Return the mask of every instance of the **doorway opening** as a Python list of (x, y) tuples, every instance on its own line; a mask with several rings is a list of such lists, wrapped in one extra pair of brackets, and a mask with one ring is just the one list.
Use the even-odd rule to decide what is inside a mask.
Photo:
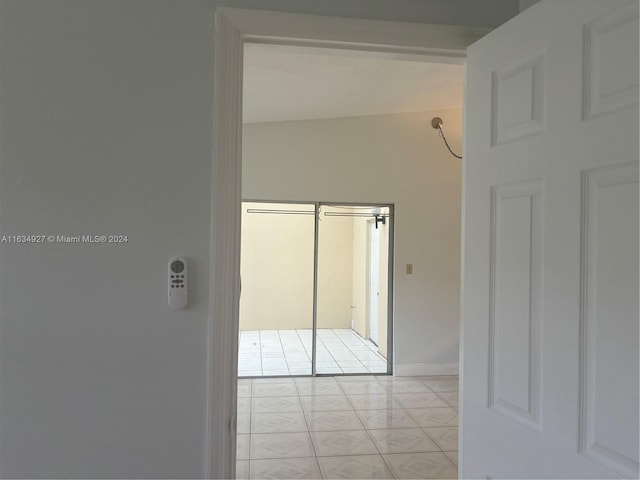
[[(388, 127), (395, 131), (396, 122), (364, 132), (362, 146), (368, 148), (360, 165), (342, 161), (356, 152), (365, 153), (364, 148), (351, 147), (343, 142), (319, 139), (316, 146), (301, 148), (293, 155), (284, 158), (276, 148), (279, 145), (297, 146), (304, 137), (298, 134), (284, 141), (282, 135), (265, 145), (252, 142), (247, 136), (247, 112), (241, 112), (248, 98), (242, 92), (243, 79), (246, 81), (246, 64), (243, 66), (243, 53), (246, 47), (260, 44), (289, 45), (293, 48), (330, 48), (360, 52), (363, 56), (394, 58), (400, 60), (435, 61), (463, 65), (467, 46), (487, 32), (474, 28), (350, 20), (348, 25), (338, 19), (224, 8), (216, 11), (216, 57), (214, 107), (213, 228), (216, 241), (212, 243), (212, 312), (210, 322), (209, 351), (209, 375), (210, 418), (207, 436), (209, 445), (218, 447), (210, 456), (209, 470), (225, 478), (232, 472), (234, 456), (226, 454), (235, 448), (234, 433), (225, 431), (230, 419), (238, 413), (237, 433), (248, 424), (240, 420), (253, 414), (253, 387), (272, 380), (241, 380), (236, 389), (238, 319), (241, 187), (245, 197), (277, 200), (331, 198), (346, 201), (382, 200), (396, 204), (398, 219), (425, 219), (424, 208), (438, 208), (441, 202), (406, 195), (408, 193), (453, 192), (450, 181), (443, 182), (440, 177), (418, 174), (412, 171), (424, 165), (424, 158), (437, 159), (437, 154), (425, 158), (425, 148), (417, 148), (414, 153), (407, 151), (406, 136), (398, 135), (398, 148), (393, 151), (378, 144)], [(407, 348), (394, 349), (404, 352), (406, 365), (399, 365), (394, 360), (394, 369), (400, 375), (420, 374)], [(298, 82), (298, 93), (320, 92), (330, 105), (342, 105), (325, 88), (314, 88), (309, 82)], [(277, 386), (278, 394), (295, 394), (309, 389), (297, 388), (314, 379), (287, 379), (289, 387)], [(401, 250), (409, 238), (420, 238), (420, 231), (401, 232), (398, 226), (397, 259), (404, 263), (405, 255)], [(238, 435), (240, 471), (248, 464), (249, 436)], [(403, 339), (412, 349), (424, 349), (424, 336), (407, 329)], [(443, 242), (443, 248), (433, 248), (437, 252), (439, 265), (450, 244), (455, 249), (455, 242)], [(255, 150), (255, 164), (246, 164), (240, 151)], [(384, 94), (374, 98), (389, 99), (389, 93), (407, 89), (389, 88), (386, 82), (376, 82), (384, 86)], [(423, 126), (435, 115), (429, 114), (425, 122), (417, 117), (415, 130), (423, 138)], [(376, 74), (365, 75), (365, 81), (356, 83), (355, 92), (360, 92)], [(372, 160), (384, 153), (391, 160), (385, 165)], [(284, 85), (282, 82), (259, 81), (257, 86)], [(363, 186), (377, 193), (371, 197), (358, 191)], [(332, 146), (343, 146), (349, 155), (333, 152)], [(258, 99), (268, 99), (274, 96), (258, 89)], [(220, 386), (224, 386), (224, 401), (218, 402)], [(262, 127), (251, 126), (255, 135), (261, 136)], [(409, 102), (413, 112), (421, 109), (415, 101)], [(308, 174), (296, 179), (291, 173), (302, 171)], [(409, 313), (419, 311), (420, 307), (409, 306)], [(265, 163), (265, 155), (269, 154), (273, 162)], [(391, 193), (389, 186), (395, 185), (398, 193)], [(424, 82), (419, 82), (425, 92), (438, 90), (424, 88)], [(284, 401), (270, 401), (272, 408)], [(381, 177), (372, 182), (370, 173)], [(411, 279), (402, 279), (406, 289)], [(373, 377), (377, 382), (391, 377)], [(411, 271), (420, 274), (419, 264)], [(291, 407), (300, 411), (292, 398)], [(413, 172), (409, 177), (398, 173)], [(315, 379), (314, 381), (332, 381), (332, 379)], [(398, 311), (397, 320), (405, 316)], [(412, 257), (415, 250), (406, 251)], [(428, 186), (424, 181), (434, 179)], [(348, 134), (346, 129), (335, 129)], [(285, 92), (290, 99), (292, 91)]]
[(391, 285), (393, 234), (393, 205), (341, 205), (329, 203), (242, 202), (241, 274), (243, 287), (240, 303), (238, 377), (262, 377), (391, 373), (392, 332)]

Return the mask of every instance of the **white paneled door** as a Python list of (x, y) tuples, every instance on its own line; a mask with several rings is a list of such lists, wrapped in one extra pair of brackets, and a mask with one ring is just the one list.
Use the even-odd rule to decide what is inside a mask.
[(541, 1), (469, 48), (467, 71), (464, 225), (463, 380), (461, 475), (468, 478), (638, 478), (638, 360), (638, 1), (621, 0)]

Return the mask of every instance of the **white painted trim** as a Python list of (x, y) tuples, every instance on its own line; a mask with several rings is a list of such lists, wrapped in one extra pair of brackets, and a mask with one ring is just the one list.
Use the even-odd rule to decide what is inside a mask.
[(444, 363), (442, 364), (396, 364), (394, 370), (394, 376), (417, 376), (458, 375), (459, 371), (459, 363)]
[(459, 59), (459, 63), (463, 63), (466, 56), (466, 48), (492, 30), (485, 28), (424, 24), (409, 22), (397, 22), (334, 17), (244, 9), (228, 8), (223, 7), (217, 10), (225, 15), (234, 26), (244, 34), (244, 40), (254, 43), (279, 44), (297, 46), (310, 46), (318, 48), (347, 49), (373, 53), (379, 57), (383, 54), (390, 55), (396, 58), (442, 62), (444, 58)]
[[(348, 49), (380, 56), (427, 61), (464, 62), (467, 47), (488, 32), (488, 29), (328, 17), (218, 7), (215, 13), (214, 56), (212, 178), (211, 298), (208, 326), (208, 379), (204, 477), (209, 478), (235, 478), (235, 440), (238, 338), (241, 178), (242, 88), (243, 42)], [(396, 375), (435, 375), (458, 374), (458, 364), (438, 365), (396, 365)]]
[(235, 478), (237, 381), (240, 275), (241, 142), (243, 44), (240, 31), (223, 15), (216, 14), (215, 27), (213, 115), (212, 212), (210, 295), (210, 315), (208, 323), (207, 406), (207, 427), (205, 443), (205, 478)]
[(598, 323), (606, 322), (606, 319), (598, 318), (596, 303), (598, 284), (596, 264), (598, 255), (595, 245), (598, 234), (598, 189), (607, 186), (638, 183), (638, 162), (627, 163), (594, 168), (582, 172), (581, 205), (582, 214), (581, 223), (580, 306), (580, 315), (579, 400), (578, 453), (598, 464), (628, 478), (638, 478), (638, 462), (618, 452), (598, 443), (596, 432), (596, 394), (598, 377), (596, 373), (598, 355), (595, 336)]
[[(464, 335), (463, 320), (465, 317), (465, 292), (464, 288), (465, 282), (465, 271), (466, 231), (465, 227), (466, 223), (466, 192), (467, 155), (463, 155), (461, 178), (462, 176), (461, 195), (461, 215), (460, 219), (461, 233), (460, 256), (460, 296), (459, 303), (460, 307), (459, 338), (459, 392), (458, 415), (458, 478), (466, 478), (464, 471), (464, 464), (462, 460), (464, 456), (463, 434), (464, 426), (464, 414), (465, 410), (464, 405), (464, 368), (465, 364), (464, 351), (464, 346), (465, 342)], [(463, 106), (467, 106), (467, 73), (465, 64), (464, 69)], [(463, 108), (463, 132), (466, 132), (468, 122), (467, 115), (467, 108)], [(467, 135), (463, 134), (463, 140), (462, 151), (467, 152)]]

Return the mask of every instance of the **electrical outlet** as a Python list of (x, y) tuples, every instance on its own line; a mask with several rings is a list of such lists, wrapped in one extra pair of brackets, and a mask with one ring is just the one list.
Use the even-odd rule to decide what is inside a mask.
[(406, 264), (406, 274), (410, 274), (409, 275), (413, 274), (413, 265), (411, 264)]

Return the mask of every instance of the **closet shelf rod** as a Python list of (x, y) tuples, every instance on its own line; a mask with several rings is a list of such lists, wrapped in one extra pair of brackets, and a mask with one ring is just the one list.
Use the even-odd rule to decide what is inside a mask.
[(384, 217), (388, 218), (390, 216), (389, 214), (375, 213), (353, 213), (331, 212), (324, 212), (325, 217), (326, 216), (334, 216), (357, 217), (367, 217), (371, 218), (378, 217)]
[(296, 215), (315, 215), (315, 211), (307, 211), (285, 210), (281, 210), (259, 209), (247, 209), (247, 213), (270, 214)]

